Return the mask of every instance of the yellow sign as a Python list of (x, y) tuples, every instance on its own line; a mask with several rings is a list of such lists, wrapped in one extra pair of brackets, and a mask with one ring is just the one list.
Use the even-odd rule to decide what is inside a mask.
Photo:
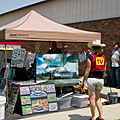
[(96, 57), (96, 65), (104, 65), (104, 58), (102, 57)]
[[(6, 48), (6, 50), (13, 50), (13, 48)], [(5, 48), (0, 48), (0, 50), (5, 50)]]

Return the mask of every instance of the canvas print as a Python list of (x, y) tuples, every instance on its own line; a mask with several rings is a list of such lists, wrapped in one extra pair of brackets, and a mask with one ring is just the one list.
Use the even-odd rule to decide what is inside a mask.
[(16, 97), (11, 94), (11, 95), (8, 100), (9, 100), (9, 104), (15, 105), (17, 100), (17, 97)]
[(15, 106), (11, 104), (9, 104), (9, 112), (13, 114), (14, 110), (14, 108)]
[(32, 111), (33, 113), (42, 112), (48, 111), (48, 103), (47, 99), (41, 99), (37, 100), (32, 100)]
[(46, 91), (42, 90), (43, 89), (45, 88), (43, 86), (41, 90), (41, 85), (33, 85), (35, 86), (30, 86), (30, 92), (31, 98), (45, 97), (47, 97), (47, 95)]
[(50, 80), (69, 79), (73, 79), (78, 78), (78, 55), (70, 54), (37, 54), (36, 59), (36, 81), (39, 82), (41, 80), (47, 80), (45, 79)]
[(20, 87), (20, 95), (29, 95), (30, 93), (29, 87)]
[(15, 85), (10, 86), (8, 87), (13, 87), (13, 89), (10, 89), (8, 92), (8, 102), (10, 107), (9, 108), (11, 114), (12, 112), (13, 114), (16, 103), (18, 97), (19, 87)]
[(86, 60), (87, 58), (86, 53), (82, 53), (84, 54), (80, 54), (79, 57), (80, 62), (82, 62)]
[(32, 114), (32, 109), (31, 105), (26, 105), (28, 106), (22, 106), (22, 113), (23, 115)]
[(34, 53), (28, 52), (26, 62), (28, 63), (26, 64), (34, 63), (35, 55)]
[(49, 111), (54, 111), (58, 110), (57, 102), (53, 103), (49, 103)]
[(0, 82), (0, 92), (2, 92), (5, 88), (6, 84), (6, 80), (5, 79), (1, 79)]
[(16, 48), (13, 50), (11, 62), (11, 67), (15, 67), (22, 68), (24, 64), (24, 59), (26, 51), (25, 49), (20, 48)]
[(47, 93), (55, 92), (55, 84), (48, 84), (46, 85)]
[(21, 96), (21, 104), (24, 105), (31, 104), (31, 100), (30, 96)]
[(56, 93), (51, 93), (53, 94), (49, 94), (47, 95), (48, 101), (49, 102), (55, 102), (56, 100)]

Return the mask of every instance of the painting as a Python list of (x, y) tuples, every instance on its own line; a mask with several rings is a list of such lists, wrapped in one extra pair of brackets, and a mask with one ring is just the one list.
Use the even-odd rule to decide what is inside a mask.
[(40, 112), (44, 112), (48, 111), (48, 103), (47, 99), (40, 99), (38, 100), (32, 100), (32, 112), (35, 113)]
[(30, 93), (29, 87), (20, 87), (20, 95), (29, 95)]
[(13, 89), (10, 89), (8, 92), (8, 102), (10, 107), (9, 108), (10, 113), (13, 113), (15, 108), (16, 102), (18, 97), (19, 87), (15, 85), (10, 86), (8, 87), (13, 87)]
[(39, 82), (42, 80), (55, 80), (68, 79), (72, 79), (74, 80), (75, 78), (79, 78), (78, 69), (78, 55), (70, 54), (37, 54), (36, 59), (36, 81)]
[(41, 90), (41, 85), (33, 85), (35, 86), (30, 86), (30, 92), (31, 98), (45, 97), (47, 97), (47, 95), (46, 91), (42, 90), (43, 89), (45, 88), (43, 86)]
[(28, 52), (26, 61), (27, 62), (25, 63), (31, 65), (29, 64), (34, 63), (35, 55), (34, 53)]
[(32, 106), (30, 105), (26, 105), (28, 106), (22, 106), (22, 113), (23, 115), (32, 114)]
[(9, 112), (13, 114), (14, 110), (14, 108), (15, 106), (11, 104), (9, 104)]
[(46, 85), (47, 93), (55, 92), (55, 84), (48, 84)]
[(11, 67), (14, 67), (23, 68), (24, 63), (24, 59), (26, 51), (25, 49), (20, 48), (16, 48), (13, 50), (11, 62)]
[(49, 111), (54, 111), (58, 110), (57, 102), (53, 102), (55, 103), (49, 103)]
[(24, 105), (31, 104), (31, 100), (30, 96), (21, 96), (21, 104)]
[(51, 93), (53, 94), (49, 94), (47, 95), (48, 101), (49, 102), (55, 102), (56, 100), (56, 93)]
[(87, 57), (86, 53), (82, 53), (84, 54), (80, 54), (79, 57), (80, 62), (82, 62), (86, 60), (87, 58)]

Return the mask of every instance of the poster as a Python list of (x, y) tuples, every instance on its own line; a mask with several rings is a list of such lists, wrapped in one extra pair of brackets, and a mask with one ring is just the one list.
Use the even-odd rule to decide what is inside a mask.
[(10, 113), (12, 113), (13, 115), (15, 107), (17, 101), (19, 89), (19, 87), (15, 85), (10, 86), (8, 87), (12, 89), (8, 90), (8, 97), (9, 109)]
[(1, 79), (0, 82), (0, 92), (1, 94), (4, 90), (6, 85), (6, 80), (5, 79)]
[(54, 111), (58, 110), (57, 102), (53, 103), (49, 103), (49, 111)]
[(13, 114), (14, 110), (14, 108), (15, 106), (11, 104), (9, 104), (9, 112)]
[(43, 86), (41, 90), (41, 85), (40, 87), (40, 85), (36, 85), (34, 86), (30, 86), (30, 92), (31, 98), (45, 97), (47, 97), (47, 95), (46, 91), (43, 91), (42, 89), (44, 89)]
[(36, 59), (36, 81), (39, 82), (41, 81), (39, 80), (51, 80), (72, 79), (77, 78), (79, 77), (78, 68), (78, 55), (70, 54), (37, 54)]
[(47, 99), (41, 99), (37, 100), (32, 100), (32, 111), (33, 113), (42, 112), (48, 111), (48, 103)]
[(35, 55), (34, 53), (28, 52), (26, 60), (26, 65), (29, 65), (29, 67), (31, 63), (34, 63)]
[(84, 54), (80, 54), (79, 57), (80, 62), (82, 62), (86, 60), (87, 58), (86, 53), (82, 53)]
[(31, 104), (31, 100), (30, 95), (28, 96), (21, 96), (21, 104), (24, 105)]
[(49, 102), (55, 102), (56, 100), (56, 93), (51, 93), (53, 94), (49, 94), (47, 95), (48, 101)]
[(26, 51), (25, 49), (20, 48), (16, 48), (13, 50), (11, 62), (11, 67), (14, 67), (23, 68), (24, 63), (24, 59)]
[(20, 87), (20, 95), (29, 95), (30, 93), (29, 87)]
[(54, 92), (55, 92), (55, 84), (48, 84), (46, 85), (47, 93)]
[[(10, 71), (10, 63), (7, 63), (7, 79), (9, 77)], [(6, 79), (6, 71), (5, 69), (4, 75), (4, 79)]]
[(32, 109), (31, 105), (26, 105), (28, 106), (22, 106), (22, 113), (23, 115), (32, 114)]

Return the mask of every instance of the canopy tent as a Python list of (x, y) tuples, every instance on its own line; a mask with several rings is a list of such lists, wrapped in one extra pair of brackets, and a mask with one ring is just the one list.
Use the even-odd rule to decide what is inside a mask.
[(32, 10), (27, 14), (21, 18), (15, 21), (1, 27), (0, 28), (0, 40), (4, 40), (8, 41), (12, 40), (13, 41), (17, 40), (28, 41), (56, 41), (73, 42), (90, 42), (96, 39), (101, 39), (101, 34), (96, 32), (91, 32), (80, 30), (65, 26), (66, 25), (59, 24), (48, 19), (42, 16), (38, 13)]

